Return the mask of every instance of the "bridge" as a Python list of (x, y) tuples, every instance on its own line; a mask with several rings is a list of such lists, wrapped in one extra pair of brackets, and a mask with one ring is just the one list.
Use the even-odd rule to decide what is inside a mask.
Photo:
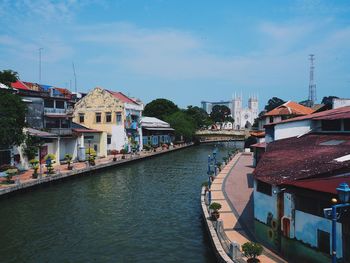
[(249, 138), (249, 132), (244, 130), (200, 130), (195, 133), (195, 134), (198, 139), (199, 139), (200, 143), (222, 142), (237, 141), (239, 141), (244, 142), (244, 141), (248, 136)]

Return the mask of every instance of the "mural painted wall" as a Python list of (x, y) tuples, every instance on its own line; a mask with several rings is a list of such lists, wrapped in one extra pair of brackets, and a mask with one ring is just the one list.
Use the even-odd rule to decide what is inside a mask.
[[(331, 220), (313, 215), (309, 214), (296, 210), (295, 213), (295, 235), (296, 239), (301, 241), (304, 243), (308, 244), (316, 249), (318, 246), (318, 230), (322, 230), (322, 231), (330, 233), (330, 246), (332, 246), (331, 233)], [(342, 256), (342, 227), (340, 223), (337, 223), (337, 245), (338, 243), (337, 250), (337, 255), (340, 259)]]

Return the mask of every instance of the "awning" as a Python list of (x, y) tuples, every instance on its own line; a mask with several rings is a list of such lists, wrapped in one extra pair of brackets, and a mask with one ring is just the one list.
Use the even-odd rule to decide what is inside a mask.
[(57, 138), (57, 136), (58, 135), (54, 134), (47, 132), (38, 130), (31, 128), (26, 128), (26, 129), (29, 134), (29, 135), (42, 138)]
[(174, 131), (174, 129), (172, 128), (167, 128), (153, 127), (143, 127), (144, 129), (152, 131)]

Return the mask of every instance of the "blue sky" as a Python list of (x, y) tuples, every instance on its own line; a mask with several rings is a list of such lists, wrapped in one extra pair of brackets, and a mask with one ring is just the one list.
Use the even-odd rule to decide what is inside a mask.
[(306, 99), (308, 94), (309, 70), (308, 54), (315, 54), (315, 79), (318, 99), (328, 94), (350, 98), (350, 1), (323, 1), (319, 0), (303, 1), (276, 1), (150, 0), (146, 1), (118, 0), (112, 1), (94, 0), (80, 1), (76, 0), (56, 1), (0, 0), (0, 69), (12, 69), (18, 71), (22, 80), (35, 82), (39, 81), (39, 48), (42, 48), (42, 83), (65, 87), (74, 86), (72, 63), (76, 66), (78, 91), (87, 91), (96, 86), (121, 91), (128, 95), (138, 97), (146, 103), (155, 98), (162, 97), (172, 100), (180, 106), (199, 105), (201, 100), (228, 100), (236, 92), (242, 92), (245, 99), (251, 94), (258, 94), (261, 108), (271, 96), (277, 96), (283, 99), (299, 101)]

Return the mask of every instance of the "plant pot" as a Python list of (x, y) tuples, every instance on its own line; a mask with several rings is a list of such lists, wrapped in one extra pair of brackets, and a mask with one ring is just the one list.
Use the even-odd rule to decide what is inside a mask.
[(113, 160), (114, 162), (118, 160), (117, 159), (116, 157), (113, 157)]
[(248, 261), (246, 262), (251, 263), (258, 263), (261, 261), (257, 258), (250, 258), (246, 260)]
[(73, 166), (69, 165), (68, 168), (68, 170), (73, 170)]
[(126, 158), (124, 154), (122, 157), (122, 159), (125, 159)]
[(37, 179), (38, 177), (38, 173), (33, 173), (32, 176), (33, 179)]
[(211, 213), (211, 217), (213, 221), (218, 221), (216, 220), (220, 217), (220, 213), (218, 211), (214, 211)]

